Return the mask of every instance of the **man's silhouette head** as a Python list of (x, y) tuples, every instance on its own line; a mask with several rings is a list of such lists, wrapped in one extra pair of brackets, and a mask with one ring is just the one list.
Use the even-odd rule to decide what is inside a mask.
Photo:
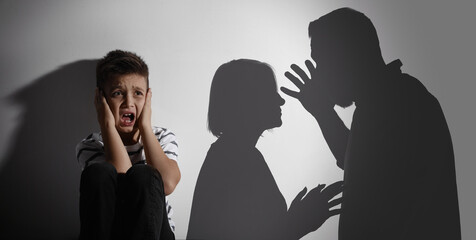
[(377, 34), (372, 22), (364, 14), (349, 8), (342, 8), (331, 12), (310, 23), (309, 28), (309, 36), (311, 39), (311, 56), (317, 64), (318, 76), (328, 90), (333, 101), (338, 105), (343, 107), (350, 106), (362, 89), (368, 87), (369, 82), (385, 65), (382, 57)]

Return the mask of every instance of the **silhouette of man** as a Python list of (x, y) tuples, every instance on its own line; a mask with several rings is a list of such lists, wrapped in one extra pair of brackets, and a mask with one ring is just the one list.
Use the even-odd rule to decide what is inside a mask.
[[(342, 210), (339, 225), (339, 240), (356, 239), (461, 239), (453, 149), (449, 130), (441, 108), (436, 98), (416, 79), (400, 70), (402, 63), (398, 59), (386, 65), (380, 52), (379, 41), (374, 26), (364, 14), (348, 8), (343, 8), (334, 11), (310, 23), (309, 30), (312, 51), (311, 56), (318, 66), (316, 67), (308, 60), (306, 65), (310, 73), (310, 77), (294, 63), (291, 67), (299, 78), (288, 72), (284, 74), (300, 89), (299, 93), (282, 87), (284, 93), (299, 100), (305, 108), (316, 119), (327, 142), (337, 161), (337, 165), (344, 170), (344, 184)], [(354, 101), (356, 106), (353, 118), (351, 129), (347, 129), (332, 107), (336, 106), (349, 107)]]

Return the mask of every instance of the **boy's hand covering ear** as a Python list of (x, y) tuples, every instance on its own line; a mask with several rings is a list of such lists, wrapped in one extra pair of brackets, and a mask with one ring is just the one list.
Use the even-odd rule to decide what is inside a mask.
[(106, 129), (108, 127), (115, 127), (115, 120), (111, 110), (106, 100), (103, 92), (97, 88), (96, 87), (95, 97), (95, 101), (94, 101), (96, 109), (98, 122), (100, 126), (102, 131)]
[(150, 87), (147, 91), (146, 96), (145, 103), (141, 113), (138, 120), (139, 125), (139, 129), (142, 133), (145, 130), (149, 130), (152, 128), (151, 123), (151, 104), (152, 92)]

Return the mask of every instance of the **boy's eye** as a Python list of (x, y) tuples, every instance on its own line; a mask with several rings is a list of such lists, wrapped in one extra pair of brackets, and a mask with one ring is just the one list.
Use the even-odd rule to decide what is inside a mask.
[(113, 98), (114, 97), (121, 95), (121, 92), (120, 91), (116, 91), (111, 94)]
[(144, 94), (140, 91), (136, 91), (136, 95), (142, 95)]

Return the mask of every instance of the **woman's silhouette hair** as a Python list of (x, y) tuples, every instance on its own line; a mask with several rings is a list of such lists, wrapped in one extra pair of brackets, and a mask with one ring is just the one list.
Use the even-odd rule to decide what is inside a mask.
[(264, 78), (274, 78), (274, 73), (270, 65), (259, 61), (247, 59), (240, 59), (238, 60), (233, 60), (220, 66), (217, 70), (213, 78), (211, 86), (208, 115), (208, 128), (214, 136), (219, 137), (225, 132), (231, 131), (240, 127), (250, 127), (246, 122), (246, 118), (253, 117), (252, 111), (253, 107), (262, 96), (263, 93), (261, 87)]

